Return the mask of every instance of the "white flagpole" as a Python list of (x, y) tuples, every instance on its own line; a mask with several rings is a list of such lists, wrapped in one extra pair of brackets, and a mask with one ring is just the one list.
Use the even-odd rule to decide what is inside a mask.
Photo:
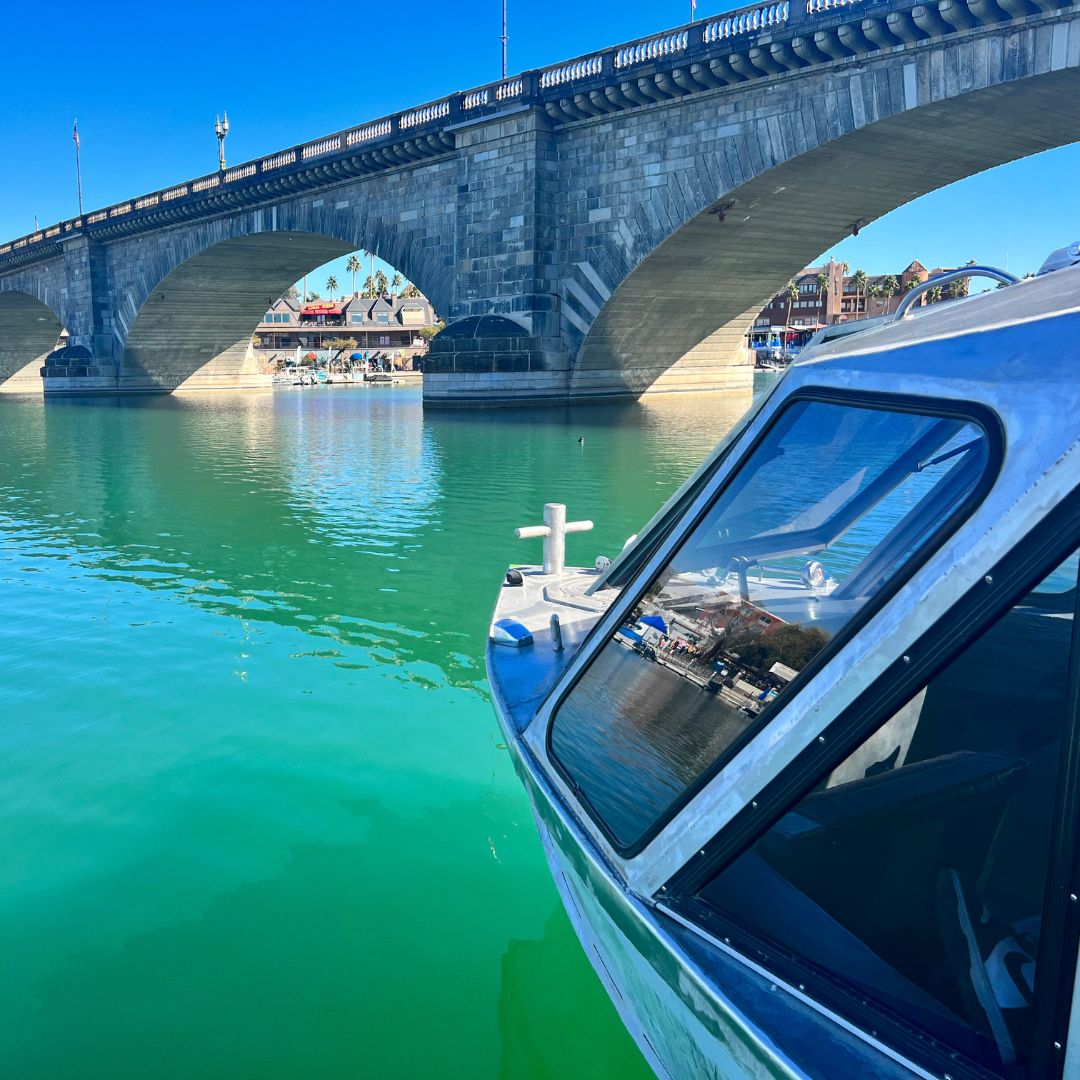
[(79, 216), (83, 216), (83, 199), (81, 181), (81, 146), (77, 128), (77, 117), (73, 126), (73, 136), (76, 152), (77, 178), (78, 204)]
[(507, 44), (508, 40), (507, 31), (507, 7), (506, 0), (503, 0), (502, 7), (502, 33), (500, 38), (501, 46), (501, 76), (504, 81), (507, 76)]

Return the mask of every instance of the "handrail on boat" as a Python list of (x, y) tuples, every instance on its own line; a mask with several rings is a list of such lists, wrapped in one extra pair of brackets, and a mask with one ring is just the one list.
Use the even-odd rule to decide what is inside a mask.
[(905, 295), (893, 316), (895, 321), (908, 317), (908, 313), (917, 299), (930, 290), (955, 281), (975, 277), (987, 277), (1007, 286), (1017, 283), (1019, 279), (1006, 271), (985, 265), (971, 265), (946, 272), (926, 280)]

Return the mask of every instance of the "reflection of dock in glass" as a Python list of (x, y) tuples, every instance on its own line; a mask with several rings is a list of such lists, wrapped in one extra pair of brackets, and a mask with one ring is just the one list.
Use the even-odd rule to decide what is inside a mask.
[[(752, 715), (774, 699), (828, 641), (828, 634), (820, 628), (787, 621), (775, 613), (779, 601), (804, 599), (808, 588), (821, 595), (831, 594), (837, 583), (816, 563), (809, 563), (799, 578), (788, 574), (768, 576), (761, 566), (751, 593), (745, 574), (728, 573), (718, 580), (712, 575), (703, 587), (701, 575), (673, 576), (635, 611), (631, 619), (619, 629), (615, 639)], [(739, 581), (737, 594), (731, 591), (735, 577)]]

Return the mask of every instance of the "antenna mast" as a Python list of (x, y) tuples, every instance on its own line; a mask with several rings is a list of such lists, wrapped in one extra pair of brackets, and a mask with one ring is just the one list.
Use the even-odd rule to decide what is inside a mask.
[(506, 0), (502, 0), (502, 33), (500, 38), (501, 46), (501, 73), (504, 80), (507, 76), (507, 44), (508, 40), (507, 31), (507, 9)]

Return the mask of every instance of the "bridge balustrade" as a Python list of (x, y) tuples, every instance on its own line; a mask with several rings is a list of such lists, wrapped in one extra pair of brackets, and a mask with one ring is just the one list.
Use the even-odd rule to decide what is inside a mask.
[(618, 69), (642, 62), (672, 55), (686, 49), (689, 41), (688, 31), (684, 30), (663, 35), (627, 46), (621, 48), (615, 51), (614, 67)]
[(266, 172), (295, 163), (297, 156), (296, 150), (289, 150), (264, 159), (260, 162), (260, 172)]
[(341, 136), (337, 135), (319, 140), (314, 143), (308, 144), (302, 148), (301, 156), (304, 161), (312, 158), (339, 151), (342, 144)]
[(523, 90), (523, 80), (519, 77), (500, 84), (496, 90), (496, 99), (501, 102), (521, 95)]
[(471, 91), (465, 94), (462, 99), (462, 108), (466, 110), (470, 110), (474, 108), (487, 105), (490, 99), (490, 95), (488, 87), (481, 90)]
[(254, 163), (249, 163), (226, 171), (224, 178), (224, 182), (228, 183), (247, 178), (257, 173), (257, 165)]
[(399, 115), (398, 126), (400, 130), (406, 130), (415, 126), (446, 117), (450, 111), (450, 102), (448, 98), (442, 101), (427, 105)]
[(546, 88), (563, 85), (574, 80), (599, 75), (603, 70), (603, 54), (573, 61), (543, 70), (540, 76), (540, 88)]
[(386, 119), (362, 126), (349, 132), (346, 137), (346, 145), (350, 147), (374, 140), (390, 134), (392, 130), (392, 124), (390, 120)]
[(703, 29), (702, 38), (706, 44), (729, 40), (744, 34), (785, 24), (789, 17), (789, 2), (784, 2), (772, 4), (736, 15), (731, 15), (708, 21)]
[(806, 0), (806, 8), (807, 14), (811, 15), (848, 7), (858, 3), (862, 3), (864, 0)]

